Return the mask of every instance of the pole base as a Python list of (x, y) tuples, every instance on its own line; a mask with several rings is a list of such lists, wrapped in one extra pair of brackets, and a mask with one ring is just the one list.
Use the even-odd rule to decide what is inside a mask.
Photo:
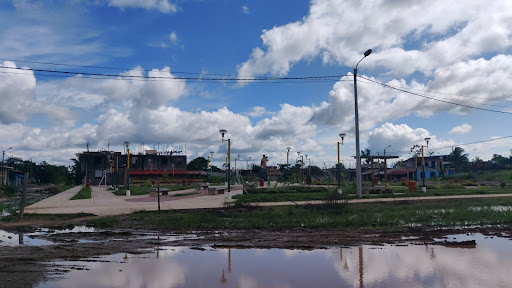
[(226, 196), (225, 197), (226, 200), (231, 200), (232, 199), (231, 194), (231, 192), (227, 192)]
[(342, 192), (341, 188), (337, 190), (338, 194), (340, 194), (341, 196)]
[(131, 196), (131, 194), (130, 190), (126, 190), (126, 196)]
[(427, 190), (427, 189), (424, 185), (422, 188), (423, 193), (424, 192), (428, 191)]

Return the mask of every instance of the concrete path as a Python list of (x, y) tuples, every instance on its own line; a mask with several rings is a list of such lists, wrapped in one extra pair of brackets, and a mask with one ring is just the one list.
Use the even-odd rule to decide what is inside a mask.
[[(128, 214), (143, 210), (150, 211), (158, 210), (158, 206), (157, 197), (151, 197), (150, 201), (124, 201), (127, 199), (137, 199), (144, 198), (148, 199), (151, 196), (116, 196), (104, 186), (92, 186), (92, 199), (69, 200), (81, 189), (81, 185), (70, 189), (55, 195), (33, 204), (25, 208), (25, 213), (50, 214), (65, 214), (86, 213), (101, 216)], [(160, 206), (161, 210), (182, 209), (218, 208), (224, 206), (226, 193), (218, 195), (205, 195), (182, 199), (177, 198), (170, 201), (161, 201)], [(231, 190), (231, 195), (242, 194), (241, 186), (234, 186)], [(195, 189), (179, 190), (180, 193), (197, 192)]]
[[(25, 208), (25, 213), (50, 214), (65, 214), (86, 213), (101, 216), (128, 214), (141, 210), (152, 211), (158, 210), (158, 206), (157, 197), (143, 196), (116, 196), (104, 186), (92, 186), (92, 199), (70, 200), (81, 188), (81, 186), (77, 186), (31, 205)], [(203, 195), (192, 197), (187, 197), (183, 199), (166, 197), (160, 204), (162, 210), (198, 209), (223, 207), (226, 201), (226, 194), (218, 195)], [(366, 199), (350, 199), (348, 203), (388, 202), (404, 200), (410, 201), (476, 198), (512, 197), (512, 194), (490, 194), (482, 195), (462, 195), (440, 196), (414, 197), (378, 198)], [(320, 204), (324, 201), (299, 201), (297, 202), (277, 202), (255, 203), (255, 205), (266, 206), (301, 205), (308, 204)], [(233, 195), (242, 194), (241, 186), (233, 185), (231, 193)], [(197, 192), (194, 188), (186, 190), (181, 190), (180, 193)], [(141, 201), (136, 201), (136, 199), (141, 199)]]

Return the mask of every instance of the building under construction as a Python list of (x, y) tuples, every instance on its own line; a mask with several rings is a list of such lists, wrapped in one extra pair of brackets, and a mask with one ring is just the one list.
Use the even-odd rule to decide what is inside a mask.
[(185, 155), (176, 155), (177, 153), (173, 151), (169, 152), (158, 152), (155, 150), (145, 150), (145, 153), (133, 154), (122, 154), (121, 152), (107, 151), (86, 151), (80, 154), (81, 170), (84, 171), (84, 181), (88, 182), (92, 185), (107, 185), (124, 186), (128, 181), (132, 184), (142, 184), (149, 180), (155, 180), (161, 178), (167, 173), (168, 182), (178, 182), (182, 184), (183, 180), (191, 182), (202, 182), (207, 175), (205, 171), (186, 171), (187, 159)]

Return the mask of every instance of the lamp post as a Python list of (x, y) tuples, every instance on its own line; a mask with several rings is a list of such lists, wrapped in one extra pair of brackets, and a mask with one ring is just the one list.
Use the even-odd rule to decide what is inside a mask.
[[(209, 170), (210, 156), (208, 156), (206, 171), (207, 173), (207, 182), (209, 178)], [(213, 156), (214, 152), (212, 151), (210, 153), (211, 155), (212, 160), (213, 158)]]
[(251, 168), (249, 172), (249, 182), (251, 182), (252, 174), (252, 166), (253, 168), (252, 163), (252, 158), (253, 157), (249, 156), (249, 162), (251, 162)]
[[(341, 194), (342, 194), (341, 185), (341, 172), (340, 153), (340, 142), (337, 142), (337, 149), (338, 155), (337, 170), (338, 188), (338, 193)], [(341, 145), (343, 145), (344, 136), (345, 138), (346, 134), (344, 133), (340, 133), (339, 136), (341, 139)]]
[(387, 164), (386, 153), (386, 149), (390, 148), (391, 146), (392, 145), (388, 145), (384, 150), (384, 165), (385, 163), (384, 168), (385, 179), (386, 183), (388, 181), (387, 174)]
[(358, 109), (357, 86), (357, 68), (360, 62), (365, 58), (371, 54), (372, 50), (368, 49), (364, 54), (364, 56), (356, 65), (354, 69), (354, 90), (355, 112), (355, 125), (356, 147), (356, 171), (357, 193), (357, 197), (362, 199), (361, 174), (360, 148), (359, 135), (359, 122)]
[(129, 177), (130, 159), (129, 145), (130, 143), (129, 141), (125, 141), (124, 143), (126, 147), (127, 151), (127, 160), (126, 171), (127, 175), (126, 180), (127, 178), (126, 189), (126, 196), (130, 196), (129, 183), (130, 182)]
[(10, 147), (5, 150), (3, 150), (2, 155), (3, 155), (2, 160), (2, 166), (5, 166), (5, 151), (8, 150), (12, 149), (12, 147)]
[(291, 149), (291, 147), (287, 147), (287, 169), (286, 174), (287, 172), (286, 179), (288, 183), (289, 181), (289, 153)]
[[(422, 168), (423, 184), (422, 188), (423, 192), (426, 192), (425, 179), (425, 171), (424, 154), (424, 145), (422, 145)], [(426, 146), (428, 149), (428, 144), (431, 139), (432, 138), (426, 137), (428, 138), (424, 138), (427, 144)]]
[(231, 199), (230, 180), (230, 158), (230, 138), (229, 138), (226, 140), (224, 138), (225, 133), (227, 133), (227, 130), (223, 129), (220, 129), (219, 132), (221, 133), (222, 137), (222, 143), (226, 141), (229, 143), (228, 144), (228, 151), (227, 156), (228, 154), (227, 161), (227, 171), (228, 169), (227, 178), (228, 186), (227, 199), (229, 200)]

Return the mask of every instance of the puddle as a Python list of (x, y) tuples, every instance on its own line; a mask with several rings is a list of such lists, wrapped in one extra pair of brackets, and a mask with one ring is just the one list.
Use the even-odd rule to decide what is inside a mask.
[(6, 231), (0, 230), (0, 246), (16, 246), (20, 245), (37, 246), (42, 246), (46, 245), (53, 244), (53, 242), (43, 239), (34, 238), (34, 233), (17, 233), (19, 234), (11, 233)]
[(155, 251), (142, 254), (121, 254), (83, 259), (79, 261), (63, 261), (50, 263), (59, 267), (60, 271), (71, 271), (63, 275), (59, 274), (49, 275), (50, 279), (35, 286), (39, 288), (54, 287), (512, 287), (512, 273), (508, 272), (512, 264), (512, 241), (505, 238), (485, 236), (481, 234), (450, 235), (441, 240), (460, 241), (476, 241), (475, 249), (465, 249), (435, 245), (391, 245), (309, 250), (213, 248), (209, 247), (191, 248), (164, 246)]
[[(51, 241), (46, 239), (42, 236), (49, 236), (58, 234), (75, 233), (84, 233), (95, 232), (102, 231), (91, 227), (83, 226), (75, 226), (71, 229), (67, 229), (57, 230), (46, 228), (38, 228), (35, 232), (25, 233), (11, 233), (0, 229), (0, 246), (15, 246), (19, 245), (36, 246), (41, 246), (53, 244), (55, 243)], [(83, 243), (93, 242), (95, 241), (80, 239), (76, 242)]]

